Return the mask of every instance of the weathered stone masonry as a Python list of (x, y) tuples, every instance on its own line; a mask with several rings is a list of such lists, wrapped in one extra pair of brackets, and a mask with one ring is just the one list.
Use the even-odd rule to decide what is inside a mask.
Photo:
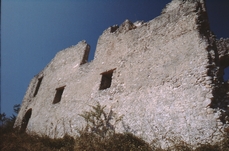
[(95, 105), (97, 101), (102, 105), (106, 105), (108, 109), (112, 108), (119, 116), (123, 115), (123, 121), (117, 127), (117, 131), (121, 132), (128, 131), (142, 137), (149, 142), (156, 138), (159, 139), (162, 146), (166, 146), (168, 138), (174, 138), (182, 140), (194, 146), (198, 144), (209, 143), (213, 144), (221, 140), (225, 132), (224, 131), (227, 126), (226, 120), (228, 113), (228, 88), (227, 83), (223, 81), (223, 71), (225, 67), (229, 66), (228, 56), (229, 44), (229, 39), (216, 40), (209, 27), (204, 0), (194, 0), (190, 1), (178, 0), (174, 0), (167, 5), (160, 16), (146, 23), (141, 22), (133, 23), (127, 20), (120, 26), (112, 26), (105, 30), (98, 40), (94, 61), (87, 62), (90, 47), (85, 41), (81, 41), (76, 45), (59, 52), (49, 64), (36, 76), (32, 80), (25, 95), (21, 108), (16, 121), (15, 126), (27, 131), (52, 137), (61, 137), (66, 134), (73, 136), (77, 135), (77, 129), (85, 125), (84, 119), (78, 115), (91, 108), (87, 105)]

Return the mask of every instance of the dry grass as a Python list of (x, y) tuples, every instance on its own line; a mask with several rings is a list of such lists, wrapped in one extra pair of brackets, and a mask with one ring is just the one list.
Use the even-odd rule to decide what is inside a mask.
[(74, 149), (74, 139), (68, 136), (63, 137), (65, 138), (59, 139), (51, 139), (45, 136), (44, 137), (40, 137), (35, 135), (34, 136), (24, 133), (12, 132), (14, 131), (6, 133), (0, 136), (0, 150), (5, 151), (73, 151)]
[(0, 139), (0, 150), (3, 151), (169, 151), (173, 150), (178, 151), (229, 151), (229, 140), (225, 141), (220, 144), (216, 145), (203, 145), (194, 150), (190, 146), (182, 144), (176, 144), (168, 149), (164, 150), (159, 148), (153, 148), (147, 143), (141, 139), (129, 133), (122, 134), (116, 133), (104, 139), (95, 134), (86, 132), (80, 136), (74, 139), (72, 137), (66, 136), (61, 139), (51, 139), (45, 136), (41, 137), (34, 135), (29, 135), (25, 133), (8, 132), (4, 134), (1, 134)]

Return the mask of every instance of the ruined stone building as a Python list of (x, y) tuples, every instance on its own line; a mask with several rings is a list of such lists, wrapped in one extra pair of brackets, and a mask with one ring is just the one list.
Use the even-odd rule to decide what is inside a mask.
[(84, 119), (78, 115), (91, 109), (89, 105), (96, 105), (96, 101), (102, 105), (106, 105), (107, 109), (111, 109), (119, 116), (123, 116), (122, 122), (116, 126), (117, 132), (130, 132), (145, 139), (148, 143), (157, 138), (158, 138), (163, 147), (169, 138), (178, 138), (189, 144), (194, 145), (208, 143), (213, 144), (221, 140), (227, 127), (228, 101), (228, 90), (227, 83), (223, 79), (224, 70), (229, 64), (229, 39), (223, 39), (217, 40), (210, 30), (204, 0), (174, 0), (165, 7), (160, 16), (148, 22), (140, 22), (132, 23), (128, 20), (119, 26), (113, 26), (106, 29), (98, 39), (94, 61), (87, 62), (90, 46), (84, 41), (79, 42), (77, 45), (70, 47), (57, 53), (51, 62), (38, 74), (32, 79), (24, 98), (21, 108), (16, 120), (15, 127), (18, 127), (28, 132), (34, 132), (41, 135), (47, 135), (51, 137), (61, 137), (67, 134), (73, 136), (77, 135), (77, 129), (85, 125)]

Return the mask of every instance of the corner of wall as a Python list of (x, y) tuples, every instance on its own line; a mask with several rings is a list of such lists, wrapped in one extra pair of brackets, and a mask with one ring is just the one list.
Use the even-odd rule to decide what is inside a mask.
[(48, 68), (53, 72), (59, 69), (71, 65), (69, 64), (74, 64), (74, 66), (78, 66), (84, 64), (88, 62), (88, 58), (90, 50), (90, 45), (85, 42), (87, 41), (83, 40), (79, 42), (77, 42), (79, 43), (63, 50), (59, 51), (51, 61), (45, 68), (44, 70), (46, 71)]
[(88, 59), (90, 51), (90, 45), (88, 45), (85, 41), (86, 46), (84, 50), (83, 51), (82, 59), (80, 65), (82, 65), (88, 62)]
[(43, 72), (40, 72), (40, 73), (34, 76), (30, 82), (24, 97), (22, 102), (21, 107), (14, 124), (14, 128), (16, 128), (20, 129), (21, 127), (22, 122), (23, 118), (24, 117), (26, 113), (28, 108), (32, 102), (33, 98), (33, 96), (35, 89), (37, 83), (39, 78), (43, 76)]
[[(229, 38), (225, 39), (221, 38), (222, 39), (216, 40), (217, 49), (219, 54), (219, 59), (222, 60), (225, 56), (229, 55)], [(221, 64), (223, 63), (224, 64), (223, 62), (225, 61), (223, 61)]]
[(226, 121), (229, 121), (228, 116), (229, 118), (229, 107), (228, 109), (229, 101), (229, 85), (228, 81), (224, 81), (223, 77), (224, 75), (224, 69), (229, 66), (229, 38), (225, 39), (219, 39), (219, 40), (214, 37), (210, 38), (209, 39), (214, 42), (212, 42), (208, 49), (209, 51), (209, 56), (211, 55), (210, 51), (213, 51), (214, 49), (214, 54), (212, 55), (216, 57), (215, 58), (211, 57), (212, 61), (213, 59), (214, 66), (211, 67), (211, 70), (209, 70), (214, 76), (215, 77), (213, 81), (214, 81), (213, 91), (214, 99), (213, 98), (211, 107), (216, 110), (220, 112), (220, 120), (224, 123), (226, 123)]

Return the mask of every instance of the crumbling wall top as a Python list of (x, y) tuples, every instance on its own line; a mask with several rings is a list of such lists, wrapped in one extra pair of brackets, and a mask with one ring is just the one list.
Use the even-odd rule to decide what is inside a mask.
[(65, 65), (69, 66), (69, 64), (74, 64), (78, 66), (83, 64), (87, 62), (90, 50), (90, 45), (85, 42), (87, 41), (83, 40), (78, 43), (78, 44), (65, 49), (57, 53), (56, 55), (46, 67), (47, 68), (51, 68), (52, 72), (53, 71), (60, 68), (60, 67), (67, 66)]
[[(205, 4), (205, 1), (203, 0), (172, 0), (171, 2), (166, 5), (166, 6), (162, 11), (162, 13), (167, 13), (174, 10), (180, 10), (184, 7), (187, 6), (187, 8), (191, 8), (192, 5), (196, 6), (194, 5), (199, 4)], [(186, 9), (185, 11), (187, 11)]]
[(225, 39), (221, 38), (222, 39), (216, 40), (216, 44), (219, 56), (221, 66), (224, 67), (225, 67), (229, 65), (229, 59), (228, 61), (229, 57), (229, 38)]

